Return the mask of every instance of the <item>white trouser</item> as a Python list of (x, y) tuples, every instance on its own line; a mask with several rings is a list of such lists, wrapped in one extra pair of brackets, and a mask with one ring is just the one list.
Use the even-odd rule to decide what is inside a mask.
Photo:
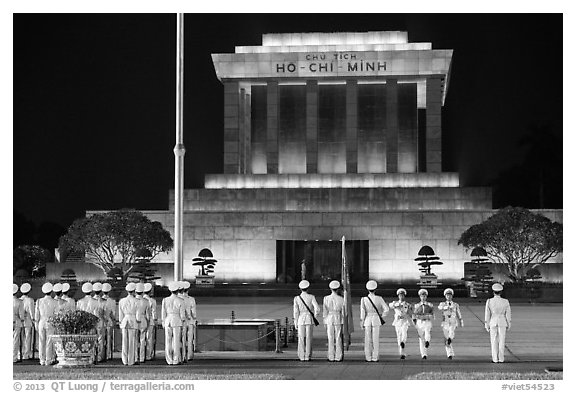
[(188, 338), (188, 324), (187, 326), (186, 324), (182, 326), (181, 333), (181, 352), (180, 357), (182, 361), (187, 360)]
[(373, 326), (364, 326), (364, 343), (365, 357), (367, 361), (377, 361), (379, 358), (379, 337), (380, 325)]
[(38, 345), (40, 365), (48, 365), (55, 361), (55, 356), (53, 348), (52, 340), (48, 337), (54, 333), (52, 328), (45, 325), (44, 326), (40, 325), (38, 331), (38, 339), (39, 343)]
[(23, 328), (21, 327), (13, 327), (13, 362), (17, 362), (19, 359), (20, 348), (21, 342), (21, 333)]
[(97, 352), (96, 361), (100, 362), (104, 360), (106, 350), (105, 343), (106, 327), (104, 326), (97, 326), (96, 330), (98, 338), (97, 339)]
[(186, 346), (187, 344), (186, 350), (187, 360), (192, 360), (194, 357), (194, 329), (195, 329), (194, 325), (188, 325), (186, 328)]
[(108, 359), (112, 359), (113, 355), (113, 348), (114, 344), (113, 339), (113, 327), (108, 325), (105, 329), (105, 345), (106, 351), (105, 349), (106, 354), (105, 358)]
[(395, 326), (396, 333), (397, 337), (397, 341), (399, 353), (401, 355), (405, 355), (405, 348), (401, 348), (401, 343), (402, 343), (406, 344), (408, 336), (408, 333), (409, 323), (403, 323)]
[(504, 326), (490, 326), (491, 349), (493, 362), (504, 362), (505, 347), (506, 327)]
[(34, 331), (33, 327), (23, 327), (22, 330), (23, 334), (22, 341), (23, 339), (22, 346), (22, 359), (31, 359), (33, 356), (33, 343)]
[[(455, 336), (455, 330), (458, 324), (454, 323), (443, 322), (441, 326), (442, 326), (442, 328), (445, 340), (449, 339), (453, 340)], [(454, 350), (452, 344), (448, 345), (446, 340), (445, 345), (445, 347), (447, 356), (454, 356)]]
[(148, 329), (147, 327), (143, 328), (139, 328), (138, 331), (138, 335), (137, 339), (138, 341), (137, 358), (140, 363), (144, 362), (146, 358), (147, 337), (147, 333)]
[(424, 342), (430, 342), (431, 338), (431, 334), (432, 322), (429, 320), (416, 320), (416, 327), (419, 337), (419, 344), (421, 356), (427, 356), (427, 352), (428, 348), (427, 349)]
[(171, 365), (175, 365), (181, 362), (181, 337), (182, 327), (178, 326), (179, 327), (165, 327), (165, 355), (167, 364)]
[(342, 325), (340, 324), (335, 325), (331, 324), (326, 325), (327, 330), (328, 344), (328, 352), (327, 354), (328, 360), (333, 361), (335, 360), (338, 361), (342, 360), (343, 351), (342, 340)]
[(147, 329), (146, 332), (146, 360), (152, 360), (154, 356), (154, 342), (155, 338), (154, 336), (155, 332), (155, 328), (154, 324), (150, 324)]
[(298, 356), (300, 360), (309, 360), (312, 355), (313, 326), (314, 325), (298, 325)]
[(122, 328), (122, 360), (123, 364), (128, 365), (134, 365), (135, 361), (136, 353), (136, 335), (137, 329)]

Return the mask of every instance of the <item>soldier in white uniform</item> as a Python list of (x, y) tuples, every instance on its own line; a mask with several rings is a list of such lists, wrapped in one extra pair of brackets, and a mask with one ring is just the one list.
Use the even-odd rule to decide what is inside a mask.
[(68, 295), (68, 292), (70, 288), (70, 284), (68, 283), (63, 283), (62, 286), (62, 299), (68, 302), (69, 304), (68, 309), (73, 310), (77, 309), (76, 308), (76, 301)]
[(137, 335), (137, 345), (138, 347), (136, 364), (144, 363), (146, 358), (146, 347), (147, 341), (146, 336), (148, 329), (149, 323), (151, 316), (150, 304), (148, 300), (143, 298), (144, 287), (144, 283), (136, 283), (136, 298), (138, 302), (138, 310), (140, 315), (139, 324)]
[(53, 289), (52, 289), (54, 297), (52, 298), (56, 301), (57, 305), (56, 312), (64, 311), (68, 309), (68, 302), (67, 302), (63, 299), (62, 298), (62, 288), (63, 288), (61, 283), (57, 283), (53, 285)]
[(186, 318), (184, 301), (177, 295), (180, 286), (175, 282), (171, 282), (168, 287), (171, 293), (169, 297), (163, 299), (162, 304), (162, 312), (161, 314), (162, 322), (165, 332), (165, 355), (167, 364), (172, 365), (176, 365), (181, 364), (181, 345), (182, 341), (181, 334), (182, 327)]
[(88, 304), (92, 302), (93, 300), (91, 295), (92, 291), (92, 284), (88, 282), (87, 282), (82, 285), (82, 291), (85, 295), (85, 296), (77, 301), (76, 305), (76, 309), (84, 311), (88, 308)]
[(100, 362), (105, 358), (105, 348), (104, 344), (106, 324), (105, 317), (105, 303), (102, 301), (101, 296), (102, 284), (99, 282), (95, 282), (92, 287), (92, 298), (87, 303), (85, 311), (89, 312), (99, 318), (96, 327), (96, 331), (98, 338), (98, 344), (95, 361)]
[(431, 338), (432, 320), (435, 319), (433, 304), (426, 301), (428, 295), (428, 291), (422, 288), (418, 292), (421, 301), (413, 306), (413, 317), (419, 337), (420, 351), (422, 359), (427, 359), (428, 350)]
[(152, 360), (154, 356), (155, 338), (155, 333), (157, 317), (157, 303), (155, 299), (150, 296), (152, 288), (152, 283), (144, 283), (144, 293), (143, 298), (149, 302), (150, 306), (150, 319), (147, 331), (146, 332), (146, 355), (145, 360)]
[(455, 334), (455, 330), (458, 326), (459, 323), (462, 328), (464, 326), (462, 317), (458, 303), (452, 302), (454, 291), (450, 288), (444, 289), (444, 294), (446, 301), (439, 304), (438, 308), (442, 313), (442, 320), (441, 325), (445, 339), (445, 346), (447, 357), (452, 360), (454, 354), (454, 350), (452, 344)]
[(39, 345), (38, 345), (40, 365), (52, 365), (55, 361), (55, 355), (49, 335), (53, 334), (53, 327), (48, 323), (48, 319), (55, 314), (57, 307), (57, 301), (50, 296), (53, 287), (51, 283), (45, 283), (42, 287), (42, 291), (45, 295), (44, 297), (37, 300), (34, 313), (35, 319), (35, 328), (38, 333)]
[(313, 326), (315, 325), (314, 320), (319, 314), (319, 307), (314, 296), (307, 293), (310, 283), (306, 280), (302, 280), (299, 284), (302, 293), (298, 296), (294, 296), (293, 309), (293, 313), (294, 323), (297, 327), (298, 331), (298, 356), (301, 361), (309, 361), (312, 354)]
[(404, 288), (399, 288), (396, 293), (398, 297), (398, 300), (392, 302), (388, 305), (394, 312), (394, 320), (392, 324), (395, 328), (397, 337), (398, 348), (401, 360), (406, 358), (405, 347), (408, 337), (408, 329), (411, 325), (412, 305), (405, 300), (407, 292)]
[(134, 295), (135, 287), (135, 283), (128, 283), (125, 288), (129, 295), (119, 300), (119, 314), (120, 327), (122, 331), (122, 361), (124, 365), (134, 365), (136, 356), (136, 332), (139, 326), (138, 321), (139, 314), (137, 317), (138, 307), (137, 301)]
[(491, 343), (492, 361), (494, 363), (503, 363), (504, 361), (506, 331), (511, 328), (511, 308), (508, 300), (501, 297), (503, 286), (496, 282), (492, 287), (494, 297), (487, 300), (485, 310), (485, 328), (490, 334)]
[(13, 363), (16, 363), (20, 361), (19, 356), (21, 344), (21, 332), (24, 325), (25, 316), (24, 305), (23, 301), (17, 297), (18, 289), (19, 289), (17, 284), (13, 284)]
[(188, 291), (190, 287), (190, 283), (184, 280), (181, 295), (185, 305), (186, 319), (182, 332), (183, 338), (183, 361), (193, 360), (194, 354), (194, 339), (196, 315), (196, 303), (193, 297), (189, 296)]
[(342, 326), (344, 319), (344, 298), (338, 295), (337, 291), (341, 284), (337, 281), (330, 281), (329, 286), (332, 292), (330, 295), (324, 297), (323, 302), (323, 321), (326, 326), (328, 339), (328, 351), (327, 353), (328, 361), (332, 362), (336, 361), (338, 362), (342, 361), (343, 355), (342, 330)]
[(373, 280), (369, 280), (366, 284), (366, 288), (369, 292), (366, 297), (361, 298), (360, 307), (360, 318), (361, 326), (364, 331), (364, 344), (365, 358), (367, 362), (378, 362), (379, 358), (379, 335), (380, 327), (383, 323), (384, 318), (389, 311), (388, 306), (382, 297), (375, 295), (375, 291), (377, 287), (377, 282)]
[(187, 363), (187, 350), (188, 328), (188, 323), (187, 323), (189, 316), (189, 312), (187, 303), (184, 296), (185, 288), (185, 282), (181, 281), (175, 281), (178, 288), (177, 295), (181, 300), (182, 298), (183, 305), (185, 312), (185, 319), (182, 321), (183, 323), (181, 330), (181, 339), (182, 341), (180, 347), (180, 358), (183, 363)]
[(116, 301), (108, 295), (112, 288), (110, 283), (102, 283), (102, 301), (104, 301), (105, 319), (105, 360), (112, 359), (113, 355), (114, 340), (113, 337), (113, 331), (118, 319), (117, 312)]
[(34, 305), (34, 301), (28, 294), (31, 289), (31, 285), (29, 283), (25, 283), (20, 286), (20, 291), (23, 295), (19, 299), (23, 301), (25, 315), (23, 329), (22, 357), (23, 360), (32, 359), (33, 357), (33, 341), (35, 333), (34, 330), (34, 313), (35, 309)]

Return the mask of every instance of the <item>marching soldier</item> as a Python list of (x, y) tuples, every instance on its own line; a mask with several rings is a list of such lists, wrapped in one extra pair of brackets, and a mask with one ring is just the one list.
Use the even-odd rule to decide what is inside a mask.
[(13, 363), (20, 362), (19, 355), (21, 344), (21, 332), (24, 325), (25, 317), (24, 302), (16, 296), (19, 288), (17, 284), (13, 284)]
[(377, 282), (373, 280), (369, 280), (366, 284), (366, 288), (369, 292), (366, 297), (361, 298), (360, 311), (360, 316), (361, 326), (364, 331), (364, 343), (365, 357), (367, 362), (378, 362), (379, 356), (379, 336), (380, 326), (384, 324), (384, 318), (390, 310), (382, 297), (375, 295), (375, 291), (377, 287)]
[(63, 283), (62, 286), (62, 294), (61, 298), (69, 303), (68, 309), (73, 310), (77, 309), (76, 308), (76, 301), (68, 295), (68, 292), (70, 288), (70, 284), (68, 283)]
[(344, 319), (344, 298), (338, 295), (337, 291), (341, 284), (337, 281), (330, 281), (329, 286), (332, 292), (330, 295), (324, 297), (323, 302), (323, 320), (327, 330), (328, 342), (328, 361), (332, 362), (336, 361), (338, 362), (342, 361), (343, 356), (342, 333), (342, 326)]
[(89, 302), (90, 304), (93, 300), (93, 299), (91, 295), (93, 288), (92, 284), (88, 282), (87, 282), (82, 285), (82, 291), (85, 295), (85, 296), (77, 301), (76, 305), (76, 309), (84, 311), (88, 308)]
[(391, 302), (389, 306), (394, 312), (394, 320), (392, 324), (395, 328), (397, 337), (398, 348), (401, 360), (406, 358), (405, 347), (407, 340), (407, 335), (411, 320), (410, 318), (412, 311), (412, 305), (405, 300), (406, 294), (406, 290), (403, 288), (399, 288), (396, 293), (399, 300)]
[(23, 329), (24, 333), (23, 335), (22, 352), (21, 356), (23, 360), (32, 359), (33, 357), (33, 341), (35, 333), (34, 330), (34, 313), (35, 309), (34, 305), (34, 301), (28, 294), (31, 289), (31, 285), (28, 283), (23, 283), (20, 288), (22, 295), (19, 299), (23, 301), (25, 315)]
[(39, 342), (38, 346), (40, 365), (52, 365), (55, 361), (55, 356), (49, 335), (53, 334), (53, 327), (48, 323), (48, 319), (55, 314), (57, 307), (57, 301), (50, 296), (53, 287), (51, 283), (45, 283), (42, 287), (42, 292), (45, 294), (43, 298), (38, 299), (35, 306), (35, 310), (34, 314), (35, 318), (35, 327), (38, 334)]
[(462, 328), (463, 326), (463, 320), (458, 303), (452, 302), (454, 291), (450, 288), (444, 289), (444, 294), (446, 301), (439, 304), (438, 308), (442, 313), (442, 320), (441, 325), (445, 339), (445, 345), (447, 357), (451, 360), (454, 355), (454, 351), (452, 344), (455, 334), (455, 330), (459, 323)]
[(498, 283), (494, 283), (492, 289), (494, 294), (493, 298), (487, 300), (485, 310), (485, 330), (490, 333), (492, 358), (493, 363), (504, 363), (505, 343), (506, 331), (511, 328), (511, 308), (508, 300), (501, 297), (503, 286)]
[(154, 356), (155, 340), (155, 333), (157, 317), (157, 303), (155, 299), (150, 296), (152, 288), (152, 283), (144, 283), (144, 293), (143, 298), (149, 302), (150, 306), (150, 320), (146, 334), (146, 355), (145, 360), (152, 360)]
[(309, 361), (312, 354), (313, 324), (317, 326), (318, 324), (316, 318), (319, 312), (319, 307), (314, 296), (307, 293), (310, 284), (306, 279), (299, 282), (299, 287), (301, 290), (301, 295), (295, 296), (293, 304), (293, 312), (294, 322), (298, 330), (298, 356), (301, 361)]
[(134, 292), (136, 288), (134, 283), (128, 283), (125, 288), (129, 295), (119, 300), (119, 313), (120, 327), (122, 330), (122, 361), (124, 365), (134, 365), (136, 354), (136, 332), (139, 326), (138, 321), (139, 314), (137, 317), (138, 306), (136, 298), (134, 296)]
[(188, 291), (190, 287), (190, 283), (187, 281), (183, 281), (183, 288), (181, 294), (184, 301), (186, 314), (186, 320), (182, 330), (183, 340), (183, 361), (193, 360), (194, 354), (194, 333), (196, 317), (196, 303), (194, 297), (189, 296)]
[(92, 297), (87, 303), (85, 311), (89, 312), (98, 317), (98, 321), (96, 327), (97, 336), (98, 336), (97, 340), (98, 346), (97, 345), (96, 361), (100, 362), (104, 359), (105, 351), (104, 343), (105, 327), (105, 304), (101, 300), (101, 296), (102, 284), (99, 282), (95, 282), (92, 287)]
[(171, 293), (169, 297), (163, 299), (162, 304), (162, 315), (161, 313), (162, 322), (165, 332), (165, 355), (167, 364), (172, 365), (178, 365), (183, 361), (180, 359), (181, 353), (181, 341), (182, 343), (181, 333), (183, 322), (186, 318), (184, 301), (177, 295), (180, 286), (175, 282), (171, 282), (168, 287)]
[(113, 339), (113, 330), (117, 322), (117, 309), (115, 300), (108, 295), (112, 288), (110, 283), (104, 283), (102, 286), (102, 301), (106, 303), (104, 304), (105, 320), (105, 360), (112, 359), (113, 355), (114, 340)]
[(149, 322), (151, 318), (150, 302), (146, 299), (143, 298), (144, 287), (144, 283), (136, 283), (136, 298), (138, 302), (138, 309), (140, 317), (138, 326), (137, 339), (137, 359), (136, 364), (144, 363), (146, 358), (146, 346), (147, 342), (146, 335), (148, 330)]
[(430, 343), (431, 338), (432, 320), (434, 318), (434, 313), (433, 304), (426, 301), (428, 295), (428, 291), (422, 288), (418, 292), (421, 301), (413, 306), (413, 317), (419, 337), (420, 351), (422, 359), (427, 359), (427, 353)]

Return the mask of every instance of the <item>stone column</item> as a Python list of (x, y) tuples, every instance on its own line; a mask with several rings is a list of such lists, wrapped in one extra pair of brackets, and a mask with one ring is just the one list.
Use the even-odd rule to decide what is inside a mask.
[(426, 168), (426, 172), (442, 172), (441, 136), (441, 118), (442, 96), (442, 80), (439, 76), (434, 78), (428, 78), (426, 82)]
[(238, 82), (224, 82), (224, 174), (236, 174), (240, 173), (239, 144), (240, 133), (239, 108), (240, 103), (239, 92), (239, 86)]
[(398, 172), (398, 136), (399, 132), (398, 115), (398, 84), (396, 79), (386, 79), (386, 133), (385, 137), (386, 145), (386, 173), (394, 173)]
[(251, 168), (251, 106), (249, 88), (240, 88), (239, 102), (239, 173), (244, 174), (249, 173)]
[(358, 173), (358, 139), (357, 135), (358, 123), (357, 115), (358, 97), (358, 87), (357, 80), (347, 80), (346, 83), (346, 173)]
[(267, 164), (267, 174), (278, 174), (278, 110), (279, 94), (278, 81), (271, 81), (267, 83)]
[(315, 80), (308, 80), (306, 83), (306, 173), (318, 173), (318, 90), (318, 82)]

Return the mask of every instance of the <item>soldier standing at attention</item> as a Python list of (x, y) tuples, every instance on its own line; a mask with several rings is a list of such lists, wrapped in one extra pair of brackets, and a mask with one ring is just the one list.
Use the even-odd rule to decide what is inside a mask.
[(136, 364), (143, 363), (145, 362), (146, 354), (146, 334), (148, 330), (149, 323), (151, 316), (150, 304), (148, 300), (143, 298), (144, 287), (144, 283), (136, 283), (136, 298), (138, 302), (138, 309), (140, 317), (137, 335), (137, 344), (138, 348), (137, 359)]
[(87, 282), (82, 285), (82, 291), (85, 295), (85, 296), (77, 301), (76, 305), (76, 309), (84, 311), (88, 308), (89, 302), (90, 304), (93, 300), (91, 295), (92, 291), (92, 284), (88, 282)]
[(337, 291), (340, 286), (339, 281), (330, 281), (329, 286), (332, 292), (330, 295), (324, 297), (323, 302), (323, 320), (327, 330), (328, 342), (328, 361), (332, 362), (336, 361), (338, 362), (342, 361), (343, 356), (342, 333), (342, 326), (344, 319), (344, 298), (338, 295)]
[(184, 337), (183, 338), (183, 361), (193, 360), (194, 354), (194, 338), (195, 332), (196, 310), (196, 303), (194, 297), (189, 296), (188, 291), (190, 287), (190, 283), (187, 281), (183, 281), (183, 289), (181, 294), (184, 301), (186, 312), (186, 320), (183, 327), (182, 333)]
[(179, 289), (178, 283), (173, 282), (168, 285), (168, 288), (172, 294), (168, 297), (163, 299), (162, 304), (162, 315), (161, 313), (162, 322), (165, 332), (165, 355), (167, 364), (172, 365), (176, 365), (181, 364), (182, 359), (180, 359), (181, 353), (181, 345), (182, 341), (181, 334), (183, 324), (186, 318), (184, 301), (177, 296)]
[(399, 288), (396, 293), (399, 300), (391, 302), (389, 306), (394, 312), (394, 320), (392, 324), (395, 328), (396, 332), (400, 359), (406, 359), (405, 347), (407, 340), (408, 329), (411, 323), (412, 305), (405, 300), (407, 291), (403, 288)]
[(57, 303), (57, 307), (56, 312), (64, 311), (68, 309), (68, 302), (61, 298), (62, 294), (62, 284), (58, 283), (57, 283), (53, 285), (53, 289), (54, 299)]
[(143, 298), (147, 300), (150, 306), (150, 319), (146, 333), (146, 355), (145, 360), (152, 360), (154, 356), (155, 338), (155, 333), (157, 317), (157, 303), (155, 299), (150, 296), (152, 288), (152, 283), (144, 283), (144, 293)]
[(382, 297), (375, 295), (375, 291), (377, 287), (377, 282), (373, 280), (369, 280), (366, 284), (366, 288), (369, 292), (366, 297), (361, 298), (360, 311), (360, 316), (361, 326), (364, 331), (364, 345), (365, 357), (367, 362), (378, 362), (379, 358), (379, 336), (380, 326), (384, 324), (384, 318), (390, 310)]
[(136, 298), (134, 297), (135, 285), (134, 283), (128, 283), (125, 288), (129, 295), (119, 300), (119, 309), (118, 313), (120, 322), (120, 327), (122, 330), (122, 361), (124, 365), (134, 365), (136, 356), (136, 332), (138, 328), (137, 315), (138, 304)]
[(68, 283), (63, 283), (62, 286), (62, 299), (70, 303), (68, 309), (75, 310), (76, 308), (76, 304), (75, 300), (68, 295), (68, 292), (70, 288), (70, 284)]
[(22, 350), (22, 360), (32, 359), (33, 355), (33, 351), (34, 323), (34, 301), (28, 294), (31, 289), (31, 285), (29, 283), (25, 283), (20, 286), (20, 291), (23, 295), (19, 299), (23, 301), (25, 315), (23, 329), (24, 333), (23, 337)]
[(13, 283), (13, 363), (20, 362), (19, 355), (21, 343), (21, 331), (24, 324), (25, 317), (24, 304), (22, 300), (17, 297), (18, 289), (18, 285)]
[(301, 294), (294, 297), (293, 308), (293, 313), (294, 323), (297, 327), (298, 331), (298, 356), (301, 361), (309, 361), (312, 354), (313, 326), (318, 324), (316, 318), (319, 312), (319, 307), (314, 296), (307, 293), (310, 284), (306, 279), (299, 282), (299, 287), (301, 290)]
[(485, 330), (490, 333), (492, 358), (493, 363), (504, 363), (505, 343), (506, 331), (511, 328), (511, 308), (508, 300), (501, 297), (503, 286), (496, 282), (492, 287), (494, 297), (487, 300), (485, 310)]
[(445, 289), (444, 294), (446, 301), (439, 304), (438, 308), (442, 313), (443, 316), (441, 326), (443, 330), (445, 341), (446, 354), (449, 359), (452, 359), (454, 355), (452, 344), (455, 334), (455, 330), (459, 323), (462, 328), (464, 326), (463, 321), (458, 303), (452, 302), (454, 291), (450, 288)]
[(55, 357), (51, 342), (49, 339), (49, 335), (53, 334), (53, 327), (48, 323), (48, 319), (55, 314), (57, 307), (57, 302), (50, 296), (53, 287), (51, 283), (45, 283), (42, 287), (42, 292), (46, 295), (42, 298), (37, 300), (34, 314), (35, 318), (35, 326), (38, 333), (39, 345), (38, 345), (40, 365), (52, 365), (55, 361)]
[(98, 343), (95, 360), (99, 362), (103, 360), (105, 356), (105, 348), (104, 344), (106, 324), (105, 317), (105, 303), (101, 301), (102, 284), (99, 282), (95, 282), (92, 287), (92, 298), (87, 303), (85, 311), (89, 312), (99, 318), (96, 326), (96, 330), (98, 338)]
[(420, 351), (422, 359), (427, 359), (427, 353), (431, 338), (432, 320), (434, 317), (434, 313), (433, 304), (426, 301), (428, 295), (428, 291), (422, 288), (418, 292), (421, 301), (413, 306), (413, 317), (419, 337)]
[(103, 283), (102, 286), (102, 301), (104, 302), (105, 320), (105, 360), (112, 359), (113, 355), (113, 349), (114, 345), (113, 336), (113, 330), (116, 324), (117, 320), (117, 311), (116, 304), (115, 300), (110, 297), (108, 293), (112, 290), (111, 283)]

